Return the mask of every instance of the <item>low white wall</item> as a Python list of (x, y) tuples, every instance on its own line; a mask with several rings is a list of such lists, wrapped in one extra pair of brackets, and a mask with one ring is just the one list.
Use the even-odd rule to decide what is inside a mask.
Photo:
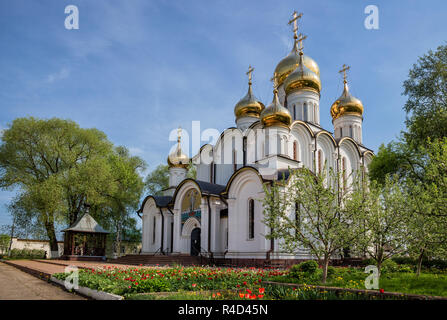
[[(11, 249), (25, 249), (34, 250), (32, 249), (41, 250), (45, 250), (47, 254), (47, 258), (50, 258), (51, 256), (50, 246), (48, 241), (40, 240), (23, 239), (13, 238), (12, 240), (12, 244)], [(61, 241), (59, 242), (58, 243), (58, 250), (59, 256), (63, 255), (64, 245), (65, 244)]]

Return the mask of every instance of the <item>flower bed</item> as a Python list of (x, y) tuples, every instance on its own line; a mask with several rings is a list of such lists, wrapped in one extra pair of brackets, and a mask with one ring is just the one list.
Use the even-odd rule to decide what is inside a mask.
[[(195, 267), (161, 268), (139, 268), (123, 269), (104, 266), (103, 268), (97, 269), (83, 269), (79, 270), (79, 285), (98, 290), (126, 296), (131, 294), (157, 292), (192, 291), (199, 291), (234, 290), (239, 296), (239, 292), (248, 293), (247, 289), (250, 290), (252, 295), (260, 290), (260, 283), (267, 278), (270, 277), (283, 275), (283, 271), (268, 269), (259, 269), (253, 268), (245, 269), (223, 268)], [(61, 273), (53, 276), (62, 281), (69, 275)], [(255, 298), (260, 298), (258, 294)]]

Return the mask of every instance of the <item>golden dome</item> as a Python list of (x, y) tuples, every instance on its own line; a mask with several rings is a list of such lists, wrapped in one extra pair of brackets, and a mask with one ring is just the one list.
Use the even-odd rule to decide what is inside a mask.
[(361, 101), (355, 97), (350, 94), (346, 79), (344, 81), (344, 89), (342, 94), (332, 105), (330, 110), (332, 118), (334, 120), (344, 115), (354, 115), (362, 117), (364, 109)]
[(278, 96), (278, 92), (275, 87), (274, 93), (274, 97), (272, 103), (266, 108), (262, 111), (260, 116), (262, 124), (266, 127), (275, 126), (289, 127), (291, 123), (292, 119), (291, 115), (287, 108), (283, 107), (279, 101)]
[(305, 65), (302, 50), (299, 54), (299, 60), (298, 65), (294, 71), (290, 73), (284, 81), (284, 87), (286, 94), (299, 89), (305, 89), (314, 91), (319, 94), (321, 90), (321, 84), (319, 76)]
[[(296, 69), (299, 63), (300, 58), (298, 52), (297, 41), (295, 41), (294, 46), (291, 52), (283, 59), (279, 62), (275, 69), (275, 79), (278, 86), (282, 84), (289, 74)], [(310, 57), (306, 55), (303, 56), (304, 65), (309, 69), (315, 73), (320, 78), (320, 72), (318, 64)]]
[(181, 148), (181, 130), (179, 127), (178, 132), (178, 137), (177, 141), (178, 143), (176, 148), (168, 157), (167, 162), (170, 168), (171, 167), (187, 168), (189, 164), (189, 157), (185, 154), (183, 152)]
[(234, 109), (234, 113), (236, 117), (236, 120), (242, 117), (248, 116), (249, 117), (254, 117), (259, 118), (260, 114), (265, 107), (263, 103), (258, 100), (253, 94), (251, 84), (249, 81), (249, 86), (247, 94), (237, 103)]

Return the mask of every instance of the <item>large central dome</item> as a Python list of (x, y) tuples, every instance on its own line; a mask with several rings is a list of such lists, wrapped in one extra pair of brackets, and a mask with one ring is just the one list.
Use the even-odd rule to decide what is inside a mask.
[[(298, 51), (297, 43), (295, 40), (294, 46), (291, 52), (283, 59), (279, 62), (275, 69), (275, 80), (278, 86), (280, 86), (291, 72), (293, 72), (297, 68), (300, 59)], [(320, 72), (318, 64), (310, 57), (304, 54), (303, 61), (305, 66), (312, 71), (320, 78)]]

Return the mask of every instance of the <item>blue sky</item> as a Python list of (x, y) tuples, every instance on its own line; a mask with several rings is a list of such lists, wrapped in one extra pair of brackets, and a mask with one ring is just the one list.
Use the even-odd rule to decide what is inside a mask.
[[(233, 106), (247, 91), (246, 71), (249, 64), (255, 67), (253, 79), (255, 94), (267, 105), (272, 99), (272, 85), (269, 80), (277, 63), (290, 51), (293, 42), (291, 30), (287, 23), (294, 9), (304, 13), (299, 30), (307, 35), (304, 52), (319, 63), (322, 85), (320, 108), (322, 126), (331, 131), (330, 105), (342, 93), (342, 81), (338, 71), (344, 63), (350, 65), (349, 79), (351, 92), (363, 101), (365, 107), (363, 133), (364, 144), (376, 151), (380, 144), (395, 138), (403, 127), (405, 115), (402, 109), (405, 99), (402, 95), (402, 85), (412, 64), (427, 51), (445, 43), (447, 28), (447, 1), (360, 1), (228, 1), (66, 0), (2, 0), (0, 6), (0, 129), (4, 129), (17, 117), (33, 116), (43, 118), (57, 117), (73, 119), (83, 127), (95, 127), (105, 132), (114, 144), (127, 146), (132, 153), (146, 159), (150, 169), (164, 162), (173, 142), (169, 142), (169, 132), (180, 125), (189, 131), (193, 120), (201, 120), (201, 129), (214, 128), (221, 130), (234, 125)], [(379, 7), (379, 30), (368, 30), (364, 28), (365, 8), (369, 3)], [(65, 6), (75, 4), (79, 10), (79, 30), (65, 30)], [(4, 206), (15, 193), (0, 190), (0, 226), (10, 221)]]

